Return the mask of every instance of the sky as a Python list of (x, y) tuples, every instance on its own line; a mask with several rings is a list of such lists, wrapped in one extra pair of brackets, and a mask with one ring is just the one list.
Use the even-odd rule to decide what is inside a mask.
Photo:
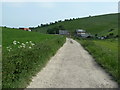
[(14, 1), (14, 0), (10, 2), (10, 0), (9, 1), (9, 2), (6, 0), (4, 0), (1, 6), (1, 2), (0, 5), (0, 12), (2, 12), (2, 14), (0, 14), (0, 21), (2, 18), (2, 23), (0, 23), (0, 26), (17, 27), (35, 27), (41, 24), (48, 23), (56, 21), (61, 20), (72, 18), (75, 18), (80, 17), (80, 18), (89, 16), (90, 15), (92, 16), (105, 14), (116, 13), (118, 12), (118, 3), (117, 1), (113, 2), (114, 1), (108, 2), (109, 1), (103, 2), (94, 2), (96, 1), (90, 2), (87, 1), (85, 2), (72, 1), (68, 2), (57, 2), (53, 1), (47, 2), (38, 2), (33, 1), (29, 2), (28, 1), (24, 2), (21, 0), (17, 2)]

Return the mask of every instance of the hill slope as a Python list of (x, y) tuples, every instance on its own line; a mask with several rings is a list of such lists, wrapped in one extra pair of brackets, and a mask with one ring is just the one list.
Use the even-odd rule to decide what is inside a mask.
[(65, 29), (66, 29), (73, 33), (76, 29), (83, 29), (92, 34), (105, 35), (110, 33), (110, 32), (115, 34), (113, 35), (118, 35), (118, 14), (105, 14), (107, 15), (91, 16), (93, 17), (89, 16), (91, 17), (80, 18), (67, 20), (60, 22), (54, 23), (50, 25), (39, 27), (33, 29), (31, 30), (43, 33), (47, 33), (47, 30), (50, 29), (54, 28), (55, 27), (63, 26), (64, 28)]

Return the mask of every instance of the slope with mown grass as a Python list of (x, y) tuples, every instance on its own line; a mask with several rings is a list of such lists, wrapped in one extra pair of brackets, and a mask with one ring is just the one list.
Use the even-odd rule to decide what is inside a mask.
[(31, 79), (30, 78), (43, 68), (50, 58), (50, 57), (54, 55), (59, 48), (63, 45), (65, 41), (65, 37), (56, 35), (50, 35), (42, 34), (34, 32), (30, 32), (14, 29), (6, 28), (4, 28), (2, 29), (3, 33), (3, 52), (2, 69), (2, 84), (3, 88), (25, 88), (28, 83), (29, 83)]
[(94, 35), (94, 34), (98, 34), (98, 36), (107, 35), (110, 33), (113, 33), (115, 37), (117, 34), (118, 36), (118, 14), (105, 14), (107, 15), (102, 15), (89, 17), (81, 18), (73, 19), (65, 21), (60, 22), (45, 26), (39, 27), (37, 27), (31, 30), (43, 33), (47, 33), (48, 28), (49, 29), (53, 29), (52, 28), (61, 26), (65, 29), (71, 31), (69, 32), (75, 33), (73, 32), (77, 29), (83, 29), (90, 33)]

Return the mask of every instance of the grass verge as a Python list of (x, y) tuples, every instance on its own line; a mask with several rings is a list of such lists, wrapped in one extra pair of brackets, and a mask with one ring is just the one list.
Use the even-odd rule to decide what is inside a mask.
[[(53, 35), (47, 35), (31, 32), (17, 30), (5, 28), (3, 28), (3, 52), (2, 69), (2, 88), (25, 88), (31, 80), (32, 75), (33, 76), (43, 68), (49, 60), (51, 56), (53, 56), (59, 48), (63, 45), (65, 41), (65, 37), (61, 36)], [(25, 47), (17, 48), (21, 45), (15, 43), (11, 43), (15, 40), (18, 41), (22, 43), (26, 45)], [(29, 47), (29, 46), (25, 44), (30, 41), (28, 40), (31, 40), (35, 45), (30, 48)], [(7, 49), (8, 45), (11, 48), (10, 51), (8, 50)]]
[(120, 76), (118, 72), (119, 69), (118, 68), (119, 64), (118, 66), (118, 40), (89, 40), (81, 39), (77, 39), (78, 42), (92, 55), (100, 66), (101, 66), (111, 75), (112, 75), (115, 80), (120, 84)]

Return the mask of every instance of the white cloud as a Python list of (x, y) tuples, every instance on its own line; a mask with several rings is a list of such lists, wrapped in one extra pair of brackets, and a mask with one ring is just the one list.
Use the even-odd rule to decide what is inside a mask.
[(0, 17), (0, 25), (2, 25), (2, 3), (0, 3), (0, 14), (1, 12)]
[(9, 5), (9, 7), (21, 7), (25, 6), (26, 3), (22, 2), (10, 2)]
[(55, 7), (55, 3), (53, 2), (40, 2), (42, 3), (38, 4), (40, 7), (47, 8), (54, 8)]
[(2, 2), (119, 2), (119, 0), (2, 0)]

